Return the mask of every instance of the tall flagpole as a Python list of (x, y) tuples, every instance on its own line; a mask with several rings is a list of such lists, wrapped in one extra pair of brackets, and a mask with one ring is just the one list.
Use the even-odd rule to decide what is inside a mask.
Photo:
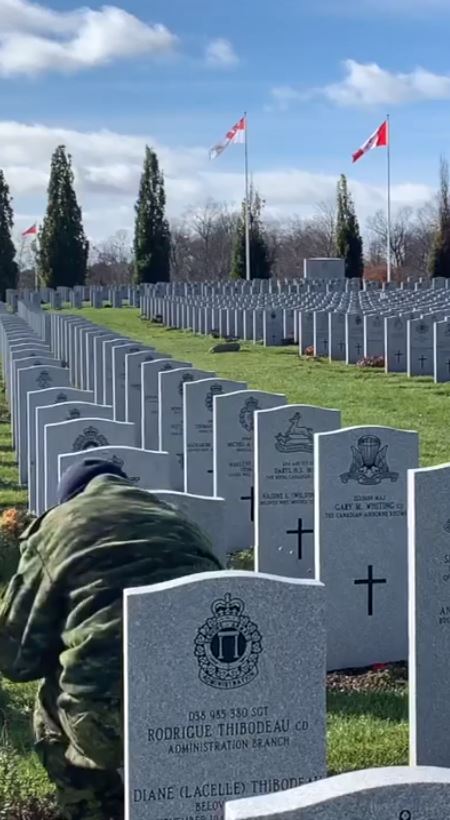
[(248, 152), (248, 122), (247, 111), (244, 114), (245, 125), (244, 134), (244, 154), (245, 176), (245, 247), (246, 269), (246, 280), (251, 280), (250, 240), (250, 213), (249, 190)]
[(390, 116), (388, 113), (387, 118), (387, 250), (387, 281), (391, 283), (391, 174), (390, 141)]

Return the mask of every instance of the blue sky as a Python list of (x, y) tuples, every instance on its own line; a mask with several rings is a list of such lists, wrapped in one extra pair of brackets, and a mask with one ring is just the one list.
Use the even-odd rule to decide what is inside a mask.
[(351, 155), (390, 112), (392, 125), (392, 173), (394, 206), (419, 205), (431, 195), (436, 183), (439, 155), (448, 149), (450, 130), (449, 0), (233, 0), (218, 4), (205, 0), (123, 0), (107, 6), (93, 0), (85, 6), (68, 0), (40, 4), (22, 0), (0, 0), (0, 157), (15, 198), (18, 228), (42, 217), (51, 150), (63, 141), (73, 154), (78, 190), (90, 236), (96, 240), (133, 223), (133, 206), (145, 142), (157, 147), (166, 176), (169, 214), (178, 217), (203, 205), (208, 198), (236, 203), (242, 198), (242, 146), (232, 146), (213, 163), (208, 160), (208, 150), (247, 109), (249, 118), (249, 149), (251, 170), (273, 216), (313, 213), (318, 202), (332, 197), (337, 176), (343, 172), (349, 175), (362, 223), (370, 212), (384, 204), (386, 151), (376, 150), (352, 167)]

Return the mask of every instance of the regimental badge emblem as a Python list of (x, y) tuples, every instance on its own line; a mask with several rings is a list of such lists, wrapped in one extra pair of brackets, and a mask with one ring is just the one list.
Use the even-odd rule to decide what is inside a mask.
[(172, 369), (172, 365), (167, 363), (162, 367), (162, 371), (168, 371)]
[(198, 631), (194, 643), (194, 653), (199, 666), (199, 678), (205, 684), (217, 689), (234, 689), (248, 684), (257, 677), (259, 657), (262, 651), (262, 637), (256, 624), (245, 613), (245, 604), (240, 598), (232, 598), (231, 593), (226, 593), (223, 598), (215, 601), (211, 604), (212, 617), (208, 618)]
[(81, 417), (81, 413), (79, 409), (78, 408), (74, 408), (69, 411), (68, 418), (67, 420), (73, 420)]
[(361, 316), (357, 315), (355, 318), (355, 325), (360, 326), (362, 322), (362, 320)]
[(184, 373), (181, 379), (178, 390), (180, 396), (183, 396), (183, 385), (188, 382), (193, 382), (195, 379), (194, 375), (190, 373)]
[(242, 427), (249, 432), (253, 432), (254, 428), (254, 412), (259, 409), (259, 402), (253, 397), (249, 397), (246, 401), (244, 405), (239, 414), (239, 421)]
[(209, 412), (212, 412), (213, 408), (213, 400), (214, 396), (218, 395), (223, 393), (223, 386), (219, 384), (212, 384), (205, 398), (205, 405)]
[(36, 382), (40, 389), (46, 389), (51, 385), (53, 380), (48, 371), (44, 370), (38, 375)]
[(109, 445), (109, 443), (105, 436), (99, 432), (97, 428), (90, 426), (84, 429), (83, 431), (75, 440), (72, 447), (72, 451), (76, 452), (92, 448), (95, 448)]
[(68, 394), (60, 393), (56, 396), (55, 403), (60, 403), (65, 402), (69, 399), (67, 399), (67, 395)]
[(393, 324), (395, 329), (403, 329), (403, 322), (400, 318), (396, 318)]
[(416, 327), (416, 334), (420, 335), (424, 335), (428, 332), (429, 326), (424, 322), (420, 322)]
[[(121, 469), (123, 470), (124, 466), (124, 460), (120, 458), (115, 454), (111, 457), (106, 456), (104, 459), (111, 462)], [(132, 483), (136, 484), (139, 483), (140, 479), (139, 477), (132, 477), (128, 476), (128, 480)]]
[(387, 456), (388, 444), (382, 447), (380, 439), (376, 436), (372, 435), (367, 435), (359, 438), (356, 446), (351, 446), (352, 454), (352, 462), (348, 472), (340, 476), (342, 483), (346, 484), (351, 480), (363, 485), (376, 485), (385, 480), (389, 480), (396, 483), (400, 474), (390, 471), (387, 462)]
[(275, 446), (278, 451), (286, 453), (296, 452), (313, 453), (313, 429), (306, 427), (301, 424), (302, 416), (300, 412), (296, 412), (290, 420), (289, 426), (285, 433), (278, 433), (275, 437)]

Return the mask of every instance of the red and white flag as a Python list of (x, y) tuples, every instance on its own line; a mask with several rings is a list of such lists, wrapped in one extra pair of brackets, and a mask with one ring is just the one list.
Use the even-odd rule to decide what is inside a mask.
[(22, 232), (22, 237), (37, 235), (38, 231), (36, 223), (35, 223), (27, 229), (26, 230)]
[(389, 144), (389, 129), (388, 120), (385, 120), (379, 127), (359, 149), (352, 155), (354, 164), (357, 161), (369, 151), (378, 147), (387, 147)]
[(209, 155), (210, 159), (215, 159), (227, 148), (230, 143), (244, 143), (245, 139), (246, 123), (245, 115), (228, 131), (223, 141), (213, 146), (210, 150)]

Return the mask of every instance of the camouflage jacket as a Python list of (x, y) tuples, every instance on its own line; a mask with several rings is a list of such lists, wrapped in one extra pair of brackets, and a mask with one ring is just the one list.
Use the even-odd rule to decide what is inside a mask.
[(152, 584), (201, 571), (213, 571), (221, 568), (204, 535), (177, 511), (122, 479), (111, 476), (102, 476), (93, 480), (82, 494), (60, 506), (52, 509), (35, 521), (22, 536), (19, 567), (0, 601), (0, 672), (13, 681), (28, 681), (46, 678), (59, 693), (57, 707), (78, 723), (91, 713), (108, 715), (114, 707), (120, 712), (122, 683), (122, 592), (124, 588)]

